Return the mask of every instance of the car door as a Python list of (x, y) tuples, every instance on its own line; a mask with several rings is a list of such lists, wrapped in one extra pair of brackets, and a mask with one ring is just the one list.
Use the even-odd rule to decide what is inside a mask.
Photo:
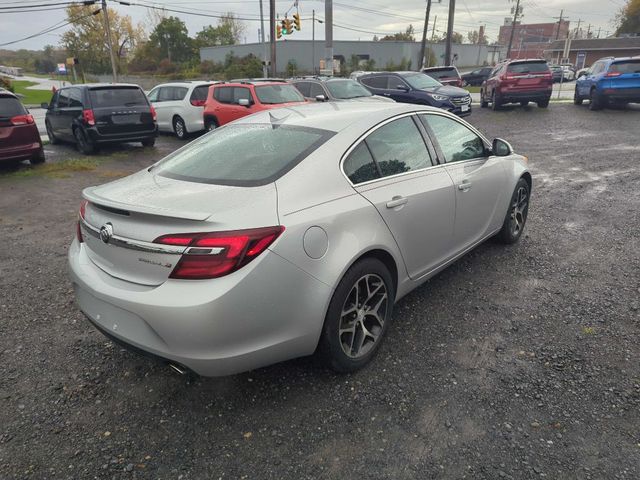
[(474, 131), (456, 119), (436, 113), (428, 113), (419, 115), (438, 151), (439, 159), (445, 162), (445, 168), (455, 185), (456, 207), (454, 231), (452, 244), (458, 254), (500, 228), (503, 221), (505, 212), (503, 208), (508, 200), (505, 196), (505, 186), (508, 179), (504, 160), (499, 157), (491, 155), (489, 149), (482, 138)]
[(496, 66), (489, 75), (489, 76), (486, 80), (484, 91), (484, 96), (487, 100), (491, 98), (491, 96), (499, 81), (499, 77), (502, 71), (505, 66), (504, 65), (500, 66)]
[(579, 94), (585, 97), (589, 97), (591, 89), (597, 82), (597, 76), (603, 71), (604, 67), (604, 62), (599, 61), (594, 64), (586, 75), (582, 77), (583, 81), (579, 83)]
[[(178, 102), (175, 101), (176, 95), (176, 87), (172, 86), (165, 86), (160, 89), (158, 96), (158, 107), (156, 111), (158, 119), (158, 124), (163, 131), (173, 131), (173, 125), (172, 123), (175, 109)], [(160, 124), (161, 120), (163, 124)]]
[(69, 88), (68, 90), (69, 104), (63, 114), (64, 122), (63, 120), (65, 130), (65, 135), (73, 138), (73, 128), (74, 120), (82, 117), (82, 113), (84, 108), (83, 101), (82, 90), (78, 88)]
[(387, 88), (388, 82), (388, 75), (373, 75), (362, 79), (358, 79), (364, 86), (370, 90), (373, 94), (383, 96), (390, 97), (390, 93)]
[(387, 90), (390, 94), (388, 96), (397, 102), (406, 103), (417, 103), (417, 96), (411, 92), (411, 88), (400, 76), (394, 75), (389, 75), (387, 81)]
[(358, 192), (374, 205), (396, 240), (410, 277), (416, 279), (433, 270), (450, 256), (455, 210), (455, 195), (452, 180), (444, 168), (435, 164), (435, 151), (425, 141), (421, 127), (413, 114), (404, 114), (380, 125), (349, 152), (343, 164), (344, 171)]
[(55, 111), (55, 119), (54, 134), (61, 139), (73, 140), (72, 131), (72, 118), (69, 111), (70, 103), (70, 88), (64, 88), (59, 90), (58, 95), (58, 99)]
[(58, 101), (59, 97), (59, 91), (56, 91), (53, 95), (51, 100), (47, 111), (45, 117), (45, 121), (49, 124), (54, 135), (56, 134), (58, 130), (59, 114), (57, 108)]
[(148, 98), (152, 104), (156, 112), (157, 124), (160, 131), (168, 131), (172, 128), (169, 126), (168, 111), (164, 106), (164, 102), (160, 98), (165, 98), (170, 94), (166, 91), (171, 87), (164, 87), (160, 86), (155, 88), (149, 93)]

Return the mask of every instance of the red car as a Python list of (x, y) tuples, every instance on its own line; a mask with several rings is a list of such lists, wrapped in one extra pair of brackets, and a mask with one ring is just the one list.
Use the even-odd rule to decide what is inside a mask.
[(433, 78), (438, 81), (444, 85), (449, 85), (457, 87), (462, 87), (463, 83), (462, 79), (456, 67), (454, 66), (444, 66), (440, 67), (434, 67), (424, 68), (422, 72)]
[(210, 130), (250, 114), (270, 109), (305, 103), (304, 97), (294, 86), (284, 81), (272, 80), (239, 80), (211, 85), (203, 113), (205, 129)]
[(19, 161), (29, 159), (32, 164), (42, 163), (45, 159), (41, 139), (33, 117), (27, 111), (16, 96), (7, 90), (0, 90), (0, 162), (9, 161)]
[(517, 60), (507, 60), (497, 65), (483, 83), (480, 90), (481, 107), (486, 108), (491, 102), (492, 110), (498, 110), (503, 104), (512, 103), (519, 103), (524, 107), (531, 101), (536, 102), (539, 108), (547, 108), (552, 92), (553, 82), (552, 73), (545, 59), (519, 59)]

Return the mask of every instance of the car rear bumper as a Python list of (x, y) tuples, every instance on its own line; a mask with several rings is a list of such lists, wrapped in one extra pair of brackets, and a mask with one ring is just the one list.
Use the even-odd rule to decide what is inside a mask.
[(550, 90), (544, 90), (542, 91), (504, 91), (500, 92), (499, 96), (502, 103), (508, 103), (526, 101), (547, 101), (550, 99), (552, 91)]
[(28, 159), (39, 153), (42, 149), (42, 145), (38, 142), (32, 142), (24, 145), (0, 148), (0, 161), (16, 161)]
[(211, 280), (169, 280), (156, 287), (141, 286), (112, 277), (97, 267), (87, 256), (84, 245), (74, 240), (69, 250), (69, 268), (77, 303), (84, 314), (102, 331), (118, 341), (170, 363), (176, 363), (201, 375), (210, 376), (228, 375), (313, 353), (317, 345), (324, 319), (325, 312), (332, 293), (330, 288), (269, 250), (240, 270), (224, 277)]
[(130, 132), (124, 132), (113, 134), (107, 134), (99, 132), (96, 128), (90, 128), (86, 130), (90, 138), (93, 142), (101, 144), (106, 143), (119, 143), (141, 141), (147, 139), (156, 137), (158, 133), (157, 127), (156, 125), (153, 129)]
[(614, 101), (640, 102), (640, 87), (634, 87), (630, 88), (606, 88), (602, 90), (600, 94), (603, 98)]

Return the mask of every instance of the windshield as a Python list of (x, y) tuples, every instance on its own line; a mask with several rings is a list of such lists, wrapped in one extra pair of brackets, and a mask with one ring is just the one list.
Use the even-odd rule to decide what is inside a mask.
[(609, 72), (614, 72), (623, 74), (634, 73), (640, 73), (640, 60), (630, 60), (626, 61), (623, 61), (612, 64), (609, 68)]
[(443, 85), (433, 78), (428, 75), (420, 73), (416, 73), (414, 74), (404, 75), (402, 76), (405, 81), (414, 88), (418, 89), (438, 87)]
[(9, 118), (16, 116), (23, 115), (27, 113), (20, 101), (15, 98), (11, 96), (0, 96), (0, 117)]
[(294, 102), (303, 102), (304, 98), (298, 90), (294, 86), (287, 84), (283, 84), (279, 85), (270, 85), (256, 86), (255, 91), (256, 95), (261, 103), (266, 104), (276, 104)]
[[(525, 62), (523, 63), (513, 63), (509, 64), (507, 71), (514, 73), (541, 73), (548, 72), (549, 68), (546, 62)], [(551, 69), (562, 69), (559, 67), (551, 67)]]
[(452, 77), (457, 78), (458, 74), (456, 70), (452, 68), (446, 68), (448, 69), (431, 70), (425, 71), (426, 74), (432, 77), (437, 79), (446, 78), (450, 78)]
[(142, 90), (136, 87), (126, 87), (110, 88), (105, 88), (91, 89), (89, 93), (92, 105), (95, 108), (105, 107), (104, 108), (123, 106), (147, 105), (147, 100)]
[(276, 126), (269, 124), (241, 124), (222, 127), (198, 139), (167, 157), (153, 168), (159, 175), (182, 180), (203, 183), (243, 186), (260, 185), (274, 181), (292, 168), (332, 136), (334, 132), (313, 128), (284, 125)]
[(340, 99), (347, 99), (372, 96), (371, 92), (353, 80), (334, 80), (324, 83), (333, 97)]

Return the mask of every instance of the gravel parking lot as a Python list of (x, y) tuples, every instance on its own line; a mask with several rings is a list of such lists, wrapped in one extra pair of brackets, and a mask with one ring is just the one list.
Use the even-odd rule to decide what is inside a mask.
[(340, 376), (321, 368), (311, 359), (302, 359), (227, 378), (187, 378), (113, 345), (85, 321), (75, 306), (66, 271), (66, 250), (72, 238), (81, 189), (141, 169), (182, 144), (174, 139), (162, 136), (155, 148), (109, 149), (88, 161), (66, 146), (47, 146), (50, 162), (36, 169), (25, 165), (0, 168), (0, 402), (0, 479), (328, 479), (369, 478), (373, 479), (460, 478), (640, 479), (640, 133), (640, 106), (597, 112), (571, 105), (552, 105), (547, 109), (512, 107), (499, 112), (478, 109), (467, 119), (491, 137), (502, 136), (528, 157), (535, 182), (526, 235), (513, 247), (487, 242), (398, 303), (385, 345), (370, 366), (357, 374)]

